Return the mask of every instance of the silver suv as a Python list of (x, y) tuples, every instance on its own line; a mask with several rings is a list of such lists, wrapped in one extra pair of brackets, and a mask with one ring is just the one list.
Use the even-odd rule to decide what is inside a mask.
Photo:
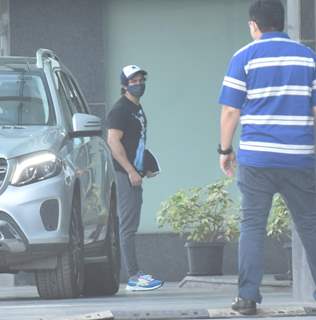
[(115, 176), (110, 152), (103, 138), (100, 118), (90, 114), (86, 101), (73, 76), (61, 63), (55, 53), (46, 49), (39, 49), (36, 53), (36, 58), (22, 57), (0, 57), (0, 273), (15, 273), (19, 271), (34, 272), (39, 295), (44, 298), (69, 298), (81, 295), (109, 295), (117, 292), (119, 284), (120, 258), (117, 221)]

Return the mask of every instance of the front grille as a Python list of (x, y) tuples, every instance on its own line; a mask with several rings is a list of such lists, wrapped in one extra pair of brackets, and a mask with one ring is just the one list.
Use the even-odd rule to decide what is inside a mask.
[(2, 158), (0, 158), (0, 189), (2, 185), (6, 176), (7, 170), (7, 163), (6, 159)]

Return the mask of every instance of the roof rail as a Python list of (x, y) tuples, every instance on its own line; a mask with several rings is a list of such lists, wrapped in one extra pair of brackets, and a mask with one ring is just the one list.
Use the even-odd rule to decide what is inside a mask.
[(56, 61), (59, 66), (59, 59), (57, 55), (52, 51), (52, 50), (48, 49), (41, 48), (36, 51), (36, 64), (38, 68), (43, 68), (44, 64), (44, 59), (46, 58), (50, 58)]

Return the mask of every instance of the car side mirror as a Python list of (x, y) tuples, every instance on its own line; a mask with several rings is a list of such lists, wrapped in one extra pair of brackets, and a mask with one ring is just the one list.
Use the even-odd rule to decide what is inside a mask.
[(75, 113), (72, 118), (73, 131), (71, 132), (71, 136), (88, 136), (101, 135), (102, 133), (102, 126), (101, 119), (95, 115), (79, 113)]

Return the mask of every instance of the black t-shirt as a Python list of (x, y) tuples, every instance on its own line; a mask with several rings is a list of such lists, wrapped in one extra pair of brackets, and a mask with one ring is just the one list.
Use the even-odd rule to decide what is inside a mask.
[[(128, 159), (138, 172), (143, 173), (143, 161), (146, 139), (147, 120), (144, 112), (141, 106), (135, 104), (123, 95), (116, 103), (108, 116), (108, 129), (117, 129), (123, 131), (123, 136), (121, 141), (127, 154)], [(114, 160), (114, 165), (116, 170), (126, 172), (115, 159)]]

